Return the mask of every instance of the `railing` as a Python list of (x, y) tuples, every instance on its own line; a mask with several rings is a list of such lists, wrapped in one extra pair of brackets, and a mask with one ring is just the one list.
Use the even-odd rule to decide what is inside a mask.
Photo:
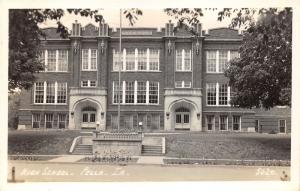
[(92, 88), (81, 88), (71, 87), (70, 91), (70, 95), (107, 95), (107, 91), (102, 89)]
[(74, 139), (70, 148), (69, 153), (73, 153), (74, 150), (76, 146), (77, 145), (82, 143), (82, 136), (79, 136), (75, 138)]
[(182, 95), (197, 96), (202, 96), (202, 93), (200, 89), (166, 89), (165, 91), (165, 95)]
[(142, 141), (142, 134), (141, 132), (137, 133), (118, 133), (100, 132), (94, 132), (94, 140), (101, 140), (122, 141)]

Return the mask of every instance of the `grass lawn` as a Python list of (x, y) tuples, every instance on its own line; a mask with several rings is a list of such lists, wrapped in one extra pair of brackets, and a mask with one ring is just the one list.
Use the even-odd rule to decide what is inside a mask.
[(184, 134), (166, 134), (166, 156), (172, 157), (193, 158), (220, 159), (258, 159), (262, 160), (266, 159), (271, 160), (275, 159), (278, 160), (290, 160), (291, 146), (291, 139), (290, 135), (259, 134), (239, 133), (219, 133), (215, 134), (211, 133), (188, 133)]
[(75, 137), (80, 135), (80, 131), (8, 131), (8, 154), (28, 154), (51, 155), (55, 155), (68, 154), (72, 142)]

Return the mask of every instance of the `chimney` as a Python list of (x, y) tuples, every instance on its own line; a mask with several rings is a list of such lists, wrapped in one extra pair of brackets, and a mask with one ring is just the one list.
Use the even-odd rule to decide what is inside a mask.
[(200, 36), (202, 36), (202, 24), (200, 23), (198, 23), (194, 25), (194, 29), (196, 33)]
[(72, 36), (80, 36), (81, 34), (81, 24), (77, 22), (77, 20), (74, 21), (76, 22), (72, 24)]
[(170, 22), (172, 21), (170, 19), (168, 23), (166, 23), (165, 32), (165, 36), (174, 36), (174, 30), (173, 32), (174, 28), (174, 24)]

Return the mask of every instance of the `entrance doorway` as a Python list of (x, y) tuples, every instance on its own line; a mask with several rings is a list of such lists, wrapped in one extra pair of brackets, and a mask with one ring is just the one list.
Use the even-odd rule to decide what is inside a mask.
[(182, 107), (181, 107), (175, 110), (175, 129), (190, 129), (190, 110), (186, 108)]
[(90, 106), (83, 108), (82, 111), (82, 115), (81, 128), (83, 129), (87, 128), (88, 129), (92, 129), (90, 128), (95, 129), (96, 127), (96, 116), (97, 110), (94, 108)]

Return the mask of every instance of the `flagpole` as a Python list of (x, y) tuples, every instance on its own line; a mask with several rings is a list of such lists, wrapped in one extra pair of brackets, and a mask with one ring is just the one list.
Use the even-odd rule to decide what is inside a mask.
[(120, 25), (119, 34), (120, 32), (119, 37), (119, 57), (118, 61), (119, 65), (118, 70), (119, 68), (118, 74), (118, 78), (119, 80), (118, 85), (119, 83), (118, 88), (118, 92), (119, 90), (118, 97), (118, 134), (120, 130), (120, 100), (122, 99), (121, 94), (121, 92), (123, 88), (121, 88), (121, 65), (122, 67), (121, 58), (122, 48), (121, 44), (122, 40), (122, 9), (120, 9)]

